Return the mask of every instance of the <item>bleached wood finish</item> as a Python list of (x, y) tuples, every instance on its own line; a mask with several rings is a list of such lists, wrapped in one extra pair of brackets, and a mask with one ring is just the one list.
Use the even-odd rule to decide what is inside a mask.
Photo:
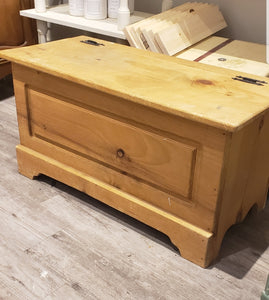
[[(204, 4), (206, 5), (195, 7), (189, 11), (189, 14), (184, 18), (175, 23), (173, 26), (169, 27), (158, 32), (156, 32), (155, 37), (156, 40), (162, 50), (164, 54), (173, 55), (192, 45), (205, 38), (213, 34), (226, 27), (227, 25), (218, 7), (214, 5), (208, 5)], [(181, 37), (183, 31), (186, 37)]]
[[(141, 49), (150, 50), (159, 53), (163, 53), (159, 45), (155, 40), (155, 32), (153, 33), (154, 29), (157, 32), (164, 28), (168, 28), (173, 25), (185, 16), (192, 5), (191, 3), (186, 3), (179, 6), (145, 20), (145, 22), (139, 22), (133, 26), (131, 26), (131, 31), (133, 35), (135, 35), (138, 40), (142, 46)], [(151, 29), (151, 35), (146, 33)], [(185, 35), (182, 31), (182, 39)], [(128, 29), (125, 30), (128, 31)]]
[[(145, 38), (144, 39), (150, 48), (148, 50), (159, 53), (162, 53), (162, 50), (159, 45), (155, 39), (155, 34), (161, 30), (165, 28), (169, 28), (169, 27), (174, 25), (174, 22), (176, 22), (183, 18), (188, 12), (188, 10), (194, 5), (188, 2), (179, 6), (174, 9), (170, 10), (166, 13), (163, 13), (157, 16), (151, 17), (151, 24), (142, 23), (142, 27), (140, 21), (138, 25), (136, 31), (141, 38)], [(187, 40), (184, 42), (188, 43), (185, 33), (181, 30), (181, 38)]]
[[(269, 150), (267, 139), (269, 132), (269, 110), (268, 85), (256, 86), (232, 80), (233, 76), (245, 74), (216, 68), (97, 40), (103, 44), (99, 47), (80, 43), (88, 37), (78, 37), (24, 49), (4, 51), (1, 55), (13, 61), (14, 81), (21, 143), (17, 148), (19, 171), (30, 178), (42, 173), (76, 188), (141, 221), (167, 234), (180, 251), (183, 257), (205, 268), (216, 258), (225, 232), (233, 224), (243, 219), (252, 206), (256, 205), (261, 210), (264, 205), (268, 188)], [(166, 73), (166, 82), (162, 79)]]
[(222, 15), (217, 6), (204, 3), (188, 2), (157, 15), (151, 17), (147, 19), (128, 26), (124, 29), (127, 38), (131, 46), (142, 49), (150, 50), (154, 52), (163, 53), (169, 55), (173, 55), (226, 27), (227, 25)]
[(142, 27), (144, 28), (149, 27), (149, 23), (152, 27), (153, 24), (163, 21), (167, 22), (171, 14), (175, 14), (179, 13), (183, 10), (184, 10), (190, 6), (190, 3), (185, 3), (180, 6), (176, 7), (171, 10), (165, 11), (160, 14), (154, 15), (133, 24), (126, 26), (123, 31), (127, 39), (131, 46), (141, 49), (147, 49), (143, 43), (143, 42), (139, 33), (139, 28)]
[[(201, 63), (220, 67), (237, 71), (241, 71), (255, 75), (269, 77), (269, 64), (266, 63), (266, 45), (247, 42), (246, 41), (234, 40), (225, 44), (228, 40), (227, 38), (212, 36), (177, 54), (176, 57), (193, 61), (198, 59)], [(219, 50), (215, 48), (219, 46)]]

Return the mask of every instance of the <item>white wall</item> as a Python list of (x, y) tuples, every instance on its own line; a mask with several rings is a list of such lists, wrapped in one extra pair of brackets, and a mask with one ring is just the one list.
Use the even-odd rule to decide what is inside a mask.
[[(201, 2), (218, 4), (228, 24), (228, 28), (221, 32), (222, 35), (236, 39), (239, 39), (252, 42), (263, 43), (265, 44), (266, 40), (266, 0), (195, 0)], [(161, 6), (161, 0), (136, 0), (136, 9), (139, 10), (156, 13), (160, 12)], [(188, 1), (180, 0), (174, 0), (174, 6), (179, 5)]]

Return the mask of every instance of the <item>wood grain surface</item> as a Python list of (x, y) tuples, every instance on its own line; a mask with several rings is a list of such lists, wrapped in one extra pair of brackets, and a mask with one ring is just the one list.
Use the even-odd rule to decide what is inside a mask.
[[(138, 87), (151, 75), (148, 89), (152, 94), (144, 94), (142, 98), (137, 98), (135, 80), (139, 72), (130, 68), (128, 77), (126, 66), (113, 69), (113, 55), (118, 58), (124, 49), (128, 64), (133, 58), (133, 49), (116, 45), (104, 59), (110, 59), (110, 64), (106, 65), (107, 73), (102, 72), (102, 82), (97, 86), (100, 59), (91, 68), (91, 77), (85, 76), (84, 81), (89, 80), (86, 86), (80, 79), (81, 73), (69, 78), (69, 71), (81, 65), (85, 57), (78, 56), (70, 60), (70, 52), (65, 52), (60, 61), (52, 63), (52, 53), (61, 45), (71, 50), (73, 44), (79, 48), (86, 46), (95, 49), (92, 56), (100, 55), (99, 51), (115, 45), (110, 43), (100, 44), (96, 41), (89, 44), (81, 43), (77, 38), (51, 43), (38, 60), (37, 67), (32, 66), (33, 56), (23, 57), (18, 50), (14, 56), (13, 73), (20, 137), (20, 143), (17, 147), (18, 168), (20, 173), (32, 179), (40, 174), (44, 174), (71, 186), (150, 226), (165, 233), (178, 248), (183, 257), (203, 267), (208, 267), (218, 256), (224, 234), (230, 227), (245, 218), (249, 210), (256, 206), (260, 210), (264, 208), (268, 186), (269, 148), (265, 138), (269, 135), (268, 98), (265, 94), (267, 82), (263, 81), (261, 85), (253, 85), (250, 95), (250, 83), (240, 82), (241, 91), (236, 93), (230, 89), (225, 91), (226, 103), (212, 79), (194, 79), (194, 71), (201, 71), (201, 66), (191, 69), (187, 62), (181, 75), (191, 78), (190, 90), (186, 90), (186, 84), (180, 83), (181, 95), (176, 94), (173, 77), (170, 91), (166, 91), (165, 81), (160, 81), (163, 72), (159, 69), (149, 71), (145, 65), (151, 60), (151, 55), (145, 54)], [(216, 103), (222, 104), (216, 108), (220, 113), (214, 113), (214, 122), (209, 118), (195, 119), (194, 116), (206, 108), (214, 112)], [(238, 124), (232, 128), (225, 127), (218, 117), (223, 116), (223, 106), (228, 108), (230, 123)], [(159, 80), (159, 88), (164, 89), (162, 106), (155, 105), (160, 99), (156, 91), (156, 80)], [(172, 103), (176, 95), (179, 107), (167, 111), (167, 103)], [(183, 114), (181, 107), (192, 104), (192, 115)], [(238, 95), (247, 108), (244, 112), (238, 110)], [(250, 99), (254, 101), (256, 109), (259, 103), (261, 111), (250, 111)], [(229, 82), (225, 73), (227, 86), (234, 88), (239, 81)], [(215, 75), (218, 79), (224, 75), (223, 71), (216, 69)], [(64, 76), (56, 76), (55, 68), (61, 68)], [(175, 66), (179, 60), (174, 58), (170, 67)], [(245, 196), (247, 187), (251, 193), (250, 197)], [(51, 62), (46, 65), (47, 70), (39, 70), (47, 62)], [(162, 64), (169, 61), (162, 55)], [(28, 48), (29, 54), (37, 48)], [(246, 118), (243, 123), (237, 123), (242, 120), (242, 115)], [(119, 78), (126, 84), (120, 85)], [(28, 60), (30, 66), (24, 66)], [(257, 179), (252, 178), (253, 171)], [(255, 181), (260, 183), (257, 188)], [(143, 83), (143, 90), (147, 86)]]
[(176, 57), (193, 61), (197, 60), (204, 64), (216, 66), (237, 71), (245, 72), (254, 75), (263, 76), (269, 78), (269, 64), (266, 63), (266, 45), (237, 40), (233, 40), (222, 37), (212, 36), (198, 43), (176, 55)]
[[(128, 47), (103, 41), (94, 40), (104, 44), (98, 47), (79, 42), (89, 38), (82, 36), (70, 39), (62, 40), (40, 45), (31, 46), (26, 48), (2, 51), (0, 56), (5, 58), (40, 71), (47, 72), (60, 78), (70, 79), (77, 83), (98, 89), (107, 93), (125, 98), (130, 101), (161, 110), (196, 121), (230, 131), (235, 131), (254, 117), (262, 114), (269, 106), (269, 85), (259, 86), (233, 80), (236, 75), (249, 76), (249, 74), (239, 72), (196, 63)], [(254, 79), (267, 80), (263, 77), (255, 76)]]
[(0, 102), (0, 220), (1, 227), (0, 236), (0, 298), (13, 300), (60, 299), (175, 299), (194, 299), (209, 300), (244, 299), (248, 300), (259, 299), (261, 292), (264, 288), (269, 268), (269, 205), (257, 216), (250, 217), (242, 224), (233, 227), (225, 237), (219, 259), (210, 269), (203, 269), (182, 258), (172, 247), (168, 239), (161, 233), (87, 196), (52, 179), (43, 176), (38, 180), (32, 181), (18, 174), (15, 147), (19, 142), (14, 97)]
[[(66, 103), (55, 97), (49, 96), (33, 90), (28, 89), (31, 120), (31, 126), (32, 134), (53, 143), (72, 150), (90, 159), (94, 159), (110, 165), (124, 172), (128, 171), (131, 176), (138, 177), (150, 184), (157, 184), (161, 189), (165, 189), (188, 198), (189, 194), (196, 152), (195, 147), (172, 140), (167, 135), (163, 136), (140, 129), (133, 126), (88, 110), (70, 103)], [(93, 97), (89, 92), (87, 98)]]

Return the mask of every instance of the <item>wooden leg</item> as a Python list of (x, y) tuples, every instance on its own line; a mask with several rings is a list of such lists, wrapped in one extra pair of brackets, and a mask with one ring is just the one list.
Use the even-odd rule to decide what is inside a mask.
[(30, 160), (25, 156), (23, 154), (23, 150), (21, 150), (21, 145), (19, 145), (16, 147), (17, 157), (18, 169), (19, 173), (31, 179), (33, 179), (39, 175), (40, 173), (38, 170), (38, 165), (32, 164)]
[(182, 228), (178, 228), (177, 233), (167, 233), (171, 241), (179, 250), (181, 256), (186, 259), (204, 268), (208, 267), (216, 258), (218, 254), (217, 248), (219, 250), (220, 246), (216, 248), (215, 245), (215, 241), (212, 233), (207, 233), (202, 230), (201, 231), (187, 231)]
[(178, 248), (182, 257), (187, 259), (202, 267), (207, 267), (218, 254), (218, 248), (215, 247), (215, 239), (212, 233), (208, 232), (158, 208), (116, 188), (110, 185), (100, 181), (91, 176), (52, 159), (46, 156), (21, 145), (17, 146), (17, 156), (20, 173), (30, 178), (32, 178), (40, 173), (60, 181), (81, 191), (101, 201), (118, 210), (123, 212), (152, 227), (166, 234)]

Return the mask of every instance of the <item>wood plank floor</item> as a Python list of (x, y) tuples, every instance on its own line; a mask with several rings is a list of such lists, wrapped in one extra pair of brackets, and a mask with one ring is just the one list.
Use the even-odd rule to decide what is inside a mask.
[(218, 261), (211, 268), (203, 269), (183, 259), (173, 247), (165, 235), (115, 210), (84, 194), (43, 175), (37, 180), (30, 180), (17, 173), (15, 146), (19, 143), (14, 97), (4, 96), (4, 87), (0, 85), (0, 93), (4, 99), (0, 101), (0, 299), (47, 299), (65, 299), (189, 299), (210, 300), (259, 299), (264, 288), (269, 269), (269, 205), (257, 216), (248, 217), (245, 222), (230, 229), (224, 240)]

